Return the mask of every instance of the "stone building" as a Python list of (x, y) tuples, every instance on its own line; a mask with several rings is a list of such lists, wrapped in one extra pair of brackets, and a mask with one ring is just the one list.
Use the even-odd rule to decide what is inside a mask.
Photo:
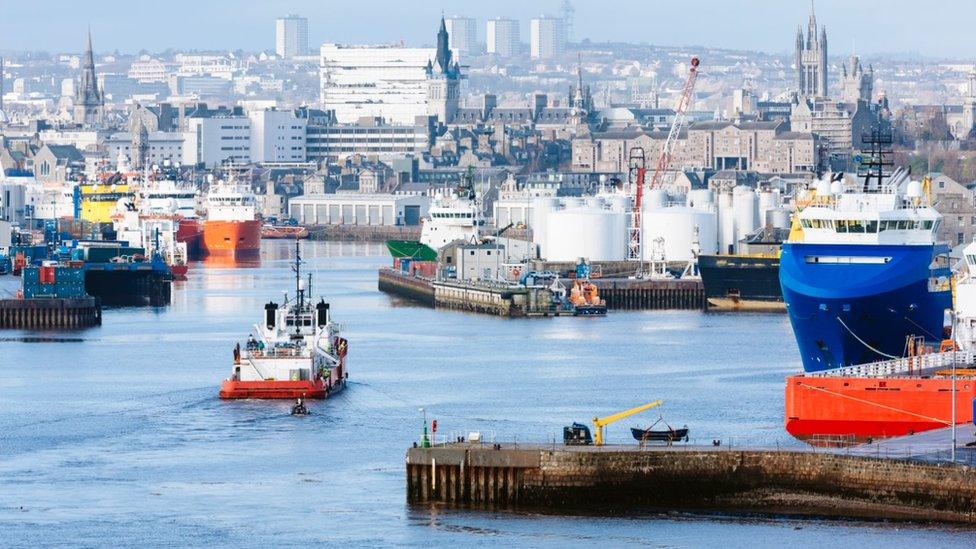
[(81, 76), (74, 100), (73, 111), (73, 121), (84, 127), (94, 127), (102, 125), (104, 112), (104, 97), (98, 83), (93, 56), (91, 35), (89, 30), (88, 36), (87, 47), (83, 57), (83, 63)]
[(879, 113), (868, 102), (860, 101), (853, 103), (839, 102), (827, 99), (816, 99), (808, 101), (802, 99), (794, 106), (790, 119), (792, 130), (796, 132), (816, 134), (823, 139), (824, 153), (821, 162), (827, 162), (834, 170), (843, 170), (850, 167), (853, 150), (862, 148), (862, 135), (873, 127), (878, 126), (882, 121)]
[[(687, 169), (748, 170), (774, 174), (779, 173), (816, 172), (818, 167), (818, 150), (821, 140), (808, 132), (788, 131), (788, 123), (775, 122), (701, 122), (693, 124), (679, 134), (672, 159), (672, 168), (680, 170)], [(600, 173), (627, 173), (631, 148), (637, 147), (644, 148), (647, 168), (652, 170), (659, 151), (667, 137), (667, 132), (631, 128), (605, 132), (595, 132), (589, 137), (574, 139), (572, 143), (572, 171)]]
[(846, 63), (842, 65), (842, 74), (841, 78), (842, 90), (842, 101), (849, 103), (854, 103), (861, 101), (869, 104), (872, 100), (874, 73), (872, 64), (865, 70), (862, 66), (858, 57), (852, 54)]
[(941, 173), (930, 173), (933, 207), (943, 215), (943, 220), (940, 228), (938, 238), (952, 247), (968, 244), (976, 235), (976, 199), (972, 190)]
[(795, 52), (795, 64), (797, 77), (798, 93), (801, 98), (822, 98), (827, 97), (828, 84), (827, 73), (827, 40), (825, 27), (818, 29), (815, 13), (811, 11), (808, 23), (807, 34), (805, 38), (802, 28), (797, 29)]

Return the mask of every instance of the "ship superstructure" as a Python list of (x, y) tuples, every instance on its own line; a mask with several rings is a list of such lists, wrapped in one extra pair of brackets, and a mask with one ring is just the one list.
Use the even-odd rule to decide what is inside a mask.
[(284, 399), (305, 398), (322, 399), (344, 387), (347, 376), (345, 365), (347, 341), (340, 336), (341, 326), (332, 320), (330, 306), (322, 298), (315, 304), (311, 298), (311, 276), (305, 285), (301, 275), (301, 260), (296, 240), (295, 295), (291, 300), (286, 295), (283, 303), (270, 302), (265, 305), (263, 319), (254, 329), (243, 349), (235, 347), (232, 375), (221, 384), (220, 397), (226, 399)]
[(783, 244), (779, 270), (784, 299), (806, 372), (811, 372), (903, 357), (906, 352), (906, 338), (916, 336), (935, 343), (942, 338), (944, 311), (951, 306), (950, 273), (947, 264), (947, 247), (936, 242), (942, 216), (932, 207), (924, 183), (910, 179), (908, 170), (900, 169), (884, 174), (886, 152), (877, 147), (867, 153), (866, 168), (851, 182), (845, 182), (843, 174), (830, 174), (816, 183), (812, 203), (797, 214), (789, 240)]

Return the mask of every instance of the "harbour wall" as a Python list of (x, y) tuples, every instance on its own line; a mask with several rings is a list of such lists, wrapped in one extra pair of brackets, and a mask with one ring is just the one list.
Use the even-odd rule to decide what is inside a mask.
[(102, 316), (101, 304), (97, 298), (49, 298), (27, 299), (0, 299), (0, 329), (44, 330), (49, 329), (77, 329), (100, 325)]
[(381, 226), (359, 225), (305, 225), (309, 232), (309, 239), (316, 240), (349, 241), (384, 242), (390, 240), (420, 240), (421, 226)]
[[(454, 281), (435, 281), (410, 276), (389, 268), (380, 268), (378, 276), (378, 286), (379, 290), (432, 306), (505, 316), (552, 316), (560, 312), (553, 312), (548, 302), (548, 297), (530, 289), (514, 289), (483, 284)], [(591, 279), (610, 310), (702, 310), (705, 306), (704, 292), (700, 280), (686, 279)]]
[(676, 447), (645, 449), (622, 447), (501, 446), (468, 444), (453, 444), (442, 447), (408, 449), (406, 459), (406, 489), (408, 502), (417, 504), (440, 503), (485, 508), (521, 508), (551, 511), (621, 512), (648, 509), (671, 509), (823, 516), (844, 518), (893, 519), (976, 523), (976, 470), (962, 465), (934, 464), (820, 452), (735, 449), (704, 447)]
[(378, 275), (378, 289), (383, 292), (399, 296), (433, 307), (435, 304), (433, 287), (430, 281), (410, 276), (389, 268), (380, 268)]

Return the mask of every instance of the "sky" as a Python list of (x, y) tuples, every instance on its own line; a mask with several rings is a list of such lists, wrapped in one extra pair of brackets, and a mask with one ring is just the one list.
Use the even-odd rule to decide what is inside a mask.
[[(416, 46), (433, 44), (440, 13), (477, 17), (480, 42), (484, 40), (484, 20), (501, 15), (522, 20), (522, 42), (528, 42), (528, 19), (541, 14), (558, 14), (562, 0), (156, 0), (0, 0), (0, 50), (42, 50), (52, 52), (77, 52), (83, 49), (86, 26), (91, 25), (96, 52), (162, 51), (167, 49), (274, 50), (274, 19), (290, 12), (308, 17), (310, 47), (323, 42), (354, 43), (392, 43), (401, 41)], [(785, 53), (793, 47), (797, 25), (806, 25), (811, 3), (807, 0), (574, 0), (576, 38), (676, 46), (697, 46)], [(830, 55), (847, 55), (855, 46), (858, 55), (893, 54), (959, 59), (976, 59), (976, 0), (815, 0), (818, 23), (827, 26)]]

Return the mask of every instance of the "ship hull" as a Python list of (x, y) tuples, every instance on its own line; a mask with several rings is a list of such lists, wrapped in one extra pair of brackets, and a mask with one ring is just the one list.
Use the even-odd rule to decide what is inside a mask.
[(330, 387), (322, 379), (311, 381), (243, 381), (225, 380), (221, 385), (219, 395), (221, 399), (289, 399), (303, 398), (310, 399), (324, 399), (342, 389), (345, 384), (345, 380), (340, 380)]
[(435, 261), (437, 258), (437, 252), (430, 247), (418, 241), (396, 240), (388, 240), (386, 243), (388, 250), (393, 258), (404, 259), (402, 258), (415, 259), (421, 261)]
[[(785, 428), (793, 436), (803, 440), (862, 442), (871, 439), (902, 436), (950, 426), (952, 414), (951, 379), (943, 377), (931, 378), (907, 377), (873, 378), (841, 377), (808, 377), (800, 375), (788, 377), (785, 392)], [(973, 400), (976, 395), (976, 379), (966, 378), (956, 380), (956, 424), (970, 423), (973, 418)]]
[(188, 257), (192, 259), (199, 259), (203, 254), (203, 248), (202, 239), (203, 229), (202, 222), (198, 219), (180, 219), (176, 238), (178, 242), (186, 244)]
[(171, 283), (172, 275), (168, 272), (151, 269), (97, 269), (93, 268), (85, 271), (85, 289), (88, 294), (99, 299), (104, 306), (149, 306), (156, 307), (168, 305), (171, 301)]
[(933, 274), (930, 268), (936, 248), (932, 245), (832, 245), (785, 243), (781, 254), (780, 277), (784, 299), (797, 342), (805, 371), (812, 372), (904, 356), (907, 336), (914, 335), (936, 342), (942, 339), (944, 311), (951, 306), (951, 293), (947, 287), (932, 288), (930, 280)]
[(698, 258), (698, 266), (709, 308), (715, 310), (740, 311), (782, 312), (786, 309), (779, 278), (779, 269), (780, 261), (778, 257), (766, 257), (703, 255)]
[(235, 221), (222, 221), (206, 220), (203, 225), (203, 250), (206, 255), (232, 257), (252, 257), (259, 254), (261, 237), (261, 222), (257, 220)]

